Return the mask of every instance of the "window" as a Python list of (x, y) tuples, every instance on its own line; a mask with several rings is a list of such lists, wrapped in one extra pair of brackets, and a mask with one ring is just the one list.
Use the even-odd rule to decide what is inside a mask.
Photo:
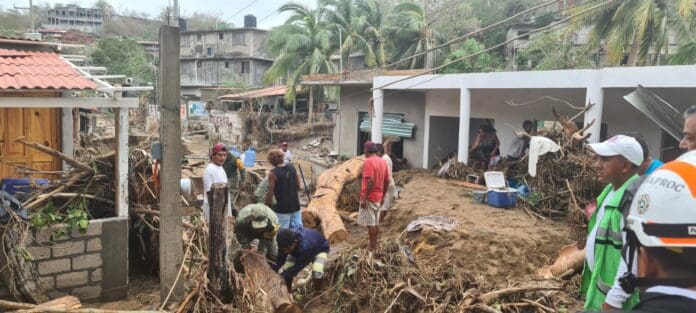
[(196, 62), (196, 66), (199, 68), (203, 67), (202, 66), (202, 62), (200, 61), (194, 61)]
[(243, 32), (237, 32), (233, 33), (233, 45), (235, 46), (246, 45), (245, 38), (245, 33)]
[(219, 32), (218, 34), (219, 40), (223, 40), (224, 38), (224, 34), (223, 32)]
[(224, 67), (227, 68), (229, 68), (229, 62), (227, 61), (224, 62)]
[(527, 30), (521, 30), (523, 31), (518, 31), (517, 34), (519, 36), (523, 36), (518, 39), (522, 40), (529, 40), (529, 31)]
[(197, 41), (203, 40), (202, 39), (202, 35), (203, 34), (200, 33), (196, 34), (196, 37)]
[(242, 61), (241, 64), (241, 72), (242, 74), (247, 73), (249, 73), (250, 68), (249, 61)]
[(208, 48), (207, 49), (207, 56), (212, 56), (212, 48), (210, 47)]

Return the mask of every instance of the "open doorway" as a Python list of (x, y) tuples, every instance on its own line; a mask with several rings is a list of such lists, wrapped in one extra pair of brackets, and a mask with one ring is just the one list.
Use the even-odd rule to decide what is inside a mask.
[(453, 117), (431, 116), (429, 123), (428, 158), (428, 166), (429, 168), (447, 159), (450, 154), (458, 152), (459, 132), (459, 117)]
[[(365, 120), (369, 118), (369, 112), (359, 112), (357, 129), (358, 133), (357, 148), (356, 146), (357, 156), (364, 153), (363, 147), (364, 143), (371, 139), (371, 133), (368, 131), (362, 131), (360, 128), (360, 124)], [(388, 137), (391, 144), (391, 153), (392, 159), (403, 159), (404, 141), (403, 137)]]

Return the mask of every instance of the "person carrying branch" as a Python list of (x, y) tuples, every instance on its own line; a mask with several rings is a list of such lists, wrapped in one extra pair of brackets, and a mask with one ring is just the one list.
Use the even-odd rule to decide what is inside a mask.
[[(228, 150), (227, 158), (222, 166), (227, 176), (228, 180), (228, 188), (230, 192), (230, 203), (232, 203), (238, 194), (240, 190), (240, 186), (244, 183), (246, 175), (246, 171), (241, 159), (229, 151)], [(232, 207), (233, 211), (236, 209)]]
[(280, 229), (277, 236), (277, 241), (279, 253), (274, 271), (282, 270), (281, 275), (284, 279), (289, 290), (292, 290), (292, 282), (301, 270), (312, 262), (312, 278), (316, 280), (323, 278), (324, 270), (330, 248), (329, 243), (322, 234), (312, 229), (302, 227), (291, 229)]

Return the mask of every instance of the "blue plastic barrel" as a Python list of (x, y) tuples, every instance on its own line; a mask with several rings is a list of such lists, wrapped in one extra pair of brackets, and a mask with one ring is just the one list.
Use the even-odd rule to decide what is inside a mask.
[(250, 147), (249, 149), (244, 152), (244, 166), (247, 167), (252, 167), (255, 165), (256, 155), (256, 151), (252, 148)]
[(235, 146), (231, 146), (228, 150), (228, 152), (236, 157), (240, 158), (241, 153), (237, 147)]
[(4, 178), (0, 183), (2, 190), (14, 196), (18, 193), (29, 193), (33, 191), (32, 184), (32, 180), (35, 185), (46, 185), (50, 183), (49, 179), (44, 179), (36, 178), (38, 179), (22, 178)]

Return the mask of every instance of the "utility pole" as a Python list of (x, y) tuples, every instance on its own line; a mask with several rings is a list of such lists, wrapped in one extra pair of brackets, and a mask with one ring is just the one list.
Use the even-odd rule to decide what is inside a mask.
[(29, 0), (29, 7), (19, 7), (15, 6), (13, 7), (17, 10), (27, 10), (29, 11), (31, 26), (31, 31), (32, 33), (36, 33), (35, 21), (35, 17), (33, 7), (33, 0)]
[(161, 112), (160, 131), (160, 139), (162, 143), (162, 156), (160, 206), (159, 262), (160, 266), (160, 293), (163, 307), (170, 302), (183, 300), (184, 292), (182, 277), (178, 277), (178, 272), (183, 262), (182, 229), (182, 219), (183, 213), (180, 200), (181, 156), (180, 84), (180, 31), (178, 26), (172, 26), (162, 25), (159, 32), (160, 53), (159, 84), (159, 103)]
[(340, 155), (341, 128), (341, 116), (340, 112), (341, 104), (341, 96), (342, 88), (340, 82), (343, 78), (343, 65), (342, 42), (342, 31), (339, 27), (339, 49), (340, 57), (339, 66), (340, 80), (339, 78), (338, 103), (336, 113), (338, 118), (338, 122), (336, 124), (335, 128), (334, 133), (337, 134), (336, 138), (337, 138), (334, 150)]

